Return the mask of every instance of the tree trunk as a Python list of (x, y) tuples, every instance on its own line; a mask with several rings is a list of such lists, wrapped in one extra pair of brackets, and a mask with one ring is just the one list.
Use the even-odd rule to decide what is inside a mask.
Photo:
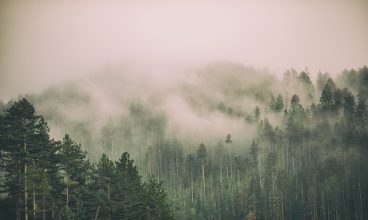
[(258, 167), (259, 181), (259, 185), (262, 190), (262, 181), (261, 166), (261, 159), (259, 156), (258, 163)]
[(26, 175), (27, 171), (27, 166), (28, 165), (24, 164), (24, 212), (25, 220), (28, 220), (28, 200), (27, 185), (27, 179)]
[(281, 219), (284, 219), (284, 200), (282, 190), (281, 193)]
[(222, 187), (223, 172), (223, 169), (222, 158), (220, 158), (220, 181)]
[(42, 212), (43, 218), (41, 219), (46, 220), (46, 215), (45, 202), (45, 198), (44, 194), (42, 198), (43, 202), (43, 208)]
[(55, 215), (55, 204), (53, 200), (52, 205), (52, 219), (54, 219)]
[(240, 171), (241, 170), (237, 169), (237, 178), (238, 182), (237, 180), (238, 184), (238, 188), (240, 189)]
[(201, 164), (202, 176), (203, 190), (203, 194), (205, 198), (205, 178), (204, 167), (204, 163), (202, 160)]
[(323, 219), (326, 219), (326, 210), (325, 212), (326, 208), (325, 201), (324, 193), (322, 190), (322, 199), (321, 197), (322, 201), (322, 205), (321, 210), (322, 208), (322, 215)]
[(232, 179), (233, 178), (232, 163), (232, 157), (230, 145), (229, 144), (229, 149), (230, 163), (230, 178)]
[(33, 219), (37, 218), (36, 217), (36, 198), (35, 187), (33, 183), (32, 188), (32, 198), (33, 202), (32, 200), (33, 204)]
[(360, 180), (358, 184), (359, 190), (359, 194), (360, 208), (360, 212), (359, 217), (360, 219), (364, 219), (363, 216), (364, 218), (363, 213), (363, 200), (362, 196), (361, 187)]
[(20, 200), (20, 196), (18, 192), (17, 194), (16, 209), (16, 220), (20, 220), (20, 209), (19, 211), (20, 207), (19, 208)]
[(161, 175), (161, 161), (162, 157), (161, 153), (161, 149), (159, 149), (159, 163), (158, 172), (159, 170), (158, 175), (158, 182), (160, 182), (160, 181), (161, 177), (160, 179)]
[[(20, 205), (21, 195), (20, 191), (17, 191), (16, 209), (16, 219), (19, 220), (20, 220)], [(21, 184), (21, 165), (19, 160), (19, 156), (16, 156), (17, 164), (18, 179), (18, 183)], [(18, 145), (19, 147), (21, 146), (19, 145)]]
[[(25, 220), (28, 220), (28, 201), (27, 184), (27, 165), (25, 161), (24, 163), (24, 212)], [(24, 143), (24, 149), (26, 152), (26, 143)]]
[(190, 168), (191, 176), (191, 199), (193, 205), (194, 199), (194, 193), (193, 184), (193, 180), (192, 167)]
[(237, 173), (238, 185), (238, 190), (240, 193), (240, 204), (242, 208), (243, 205), (243, 190), (241, 188), (241, 182), (240, 175), (240, 171), (241, 170), (237, 169)]
[(69, 185), (70, 179), (69, 181), (69, 176), (67, 173), (66, 178), (67, 176), (67, 181), (66, 196), (66, 207), (68, 207), (69, 201), (70, 197), (69, 199)]
[(94, 220), (97, 220), (98, 218), (99, 211), (100, 209), (100, 205), (98, 205), (95, 216)]
[(109, 203), (110, 201), (110, 181), (108, 181), (107, 186), (107, 199)]

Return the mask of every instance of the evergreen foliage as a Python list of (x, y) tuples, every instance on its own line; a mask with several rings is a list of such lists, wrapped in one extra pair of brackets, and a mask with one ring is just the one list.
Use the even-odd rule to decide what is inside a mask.
[(10, 106), (0, 118), (1, 173), (6, 177), (1, 182), (0, 219), (172, 219), (173, 217), (171, 205), (162, 187), (162, 183), (151, 178), (147, 183), (142, 182), (141, 178), (128, 153), (123, 153), (120, 159), (114, 163), (104, 154), (97, 164), (90, 163), (81, 147), (72, 140), (69, 135), (65, 135), (61, 142), (56, 142), (49, 137), (49, 129), (43, 117), (36, 114), (33, 106), (25, 99), (21, 99)]

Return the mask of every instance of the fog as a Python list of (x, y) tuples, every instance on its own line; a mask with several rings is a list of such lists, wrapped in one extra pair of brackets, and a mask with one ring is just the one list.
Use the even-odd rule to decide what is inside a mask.
[(48, 87), (66, 80), (71, 80), (96, 73), (111, 66), (132, 66), (146, 69), (145, 74), (154, 75), (165, 71), (167, 75), (175, 75), (202, 64), (218, 61), (236, 62), (261, 68), (267, 68), (272, 72), (279, 75), (289, 68), (304, 70), (307, 66), (312, 75), (320, 70), (335, 74), (346, 68), (355, 68), (366, 64), (368, 57), (368, 26), (367, 5), (364, 1), (354, 0), (293, 1), (289, 0), (261, 1), (142, 1), (44, 1), (40, 0), (28, 1), (3, 0), (0, 4), (0, 99), (7, 100), (21, 93), (39, 92)]
[[(105, 69), (90, 76), (68, 81), (51, 87), (40, 93), (26, 96), (35, 106), (37, 112), (45, 117), (51, 129), (51, 137), (61, 139), (65, 133), (69, 133), (77, 142), (81, 143), (92, 159), (97, 157), (103, 152), (108, 153), (112, 158), (127, 150), (134, 155), (145, 156), (141, 152), (151, 146), (162, 145), (173, 140), (185, 146), (186, 150), (196, 148), (198, 143), (205, 142), (209, 147), (213, 147), (219, 139), (224, 139), (228, 133), (232, 134), (235, 148), (244, 150), (256, 133), (256, 125), (245, 121), (245, 117), (249, 115), (253, 117), (254, 106), (262, 106), (262, 118), (266, 118), (269, 99), (272, 92), (278, 92), (282, 91), (278, 82), (269, 73), (239, 64), (233, 63), (214, 63), (195, 70), (188, 70), (183, 74), (179, 73), (176, 78), (167, 73), (159, 73), (151, 75), (140, 69), (120, 67)], [(270, 120), (275, 117), (268, 115)], [(229, 74), (223, 74), (225, 70)]]
[[(60, 139), (66, 131), (91, 151), (97, 154), (109, 149), (115, 154), (113, 141), (125, 148), (131, 145), (143, 147), (157, 144), (161, 137), (167, 140), (174, 139), (193, 147), (202, 141), (213, 145), (229, 133), (233, 134), (234, 145), (240, 147), (250, 143), (256, 132), (256, 126), (249, 122), (245, 122), (244, 118), (252, 118), (255, 106), (261, 106), (262, 119), (266, 117), (275, 125), (279, 124), (275, 117), (268, 114), (268, 105), (272, 94), (282, 94), (287, 100), (292, 92), (299, 93), (295, 87), (290, 91), (279, 84), (286, 69), (294, 68), (299, 71), (308, 70), (313, 79), (320, 70), (335, 75), (345, 69), (358, 68), (368, 63), (368, 18), (367, 14), (368, 4), (358, 0), (350, 1), (341, 0), (305, 1), (278, 0), (274, 1), (137, 1), (17, 1), (3, 0), (0, 4), (0, 98), (4, 102), (24, 94), (35, 104), (36, 110), (46, 118), (51, 128), (51, 136)], [(305, 95), (301, 94), (302, 101), (306, 104)], [(125, 135), (128, 141), (119, 140)]]

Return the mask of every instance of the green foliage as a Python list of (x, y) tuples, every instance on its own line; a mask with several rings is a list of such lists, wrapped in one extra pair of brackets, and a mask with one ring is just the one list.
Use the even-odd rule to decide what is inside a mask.
[(76, 144), (67, 134), (60, 143), (49, 139), (49, 129), (42, 116), (36, 115), (33, 106), (24, 98), (10, 106), (0, 118), (0, 140), (2, 168), (1, 172), (6, 178), (1, 180), (0, 217), (6, 219), (14, 219), (17, 215), (21, 218), (44, 219), (94, 219), (97, 215), (97, 219), (147, 219), (149, 214), (150, 219), (173, 219), (173, 214), (168, 199), (160, 183), (153, 179), (146, 183), (142, 182), (137, 169), (130, 158), (128, 153), (123, 153), (120, 159), (115, 164), (104, 154), (97, 165), (91, 164), (86, 157), (87, 153), (81, 150), (81, 145)]
[(198, 148), (197, 153), (197, 157), (198, 157), (200, 161), (202, 161), (206, 160), (207, 154), (206, 148), (204, 144), (202, 143), (201, 143)]
[[(57, 149), (54, 143), (50, 140), (48, 135), (49, 129), (42, 116), (36, 115), (34, 108), (26, 99), (21, 99), (5, 110), (5, 114), (1, 117), (0, 126), (0, 136), (1, 160), (3, 164), (2, 171), (5, 176), (3, 184), (3, 192), (6, 195), (5, 199), (12, 204), (12, 216), (20, 215), (22, 209), (29, 208), (31, 193), (38, 195), (33, 197), (33, 200), (42, 198), (44, 200), (50, 201), (49, 190), (51, 181), (46, 180), (52, 177), (58, 178), (49, 171), (56, 170), (57, 168), (54, 162), (54, 156)], [(46, 202), (43, 202), (43, 208), (46, 209)]]
[(171, 206), (168, 202), (167, 195), (164, 191), (163, 189), (162, 182), (158, 182), (154, 177), (151, 177), (148, 182), (144, 185), (145, 187), (146, 196), (145, 196), (147, 204), (146, 208), (147, 214), (147, 219), (173, 219), (173, 214), (171, 210)]

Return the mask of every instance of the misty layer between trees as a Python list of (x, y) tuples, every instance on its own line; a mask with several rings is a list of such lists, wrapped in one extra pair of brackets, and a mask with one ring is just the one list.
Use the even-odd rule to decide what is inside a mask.
[[(252, 216), (256, 219), (366, 219), (368, 215), (368, 145), (368, 67), (363, 67), (358, 70), (346, 70), (333, 79), (328, 73), (319, 73), (314, 83), (307, 70), (300, 72), (288, 69), (281, 80), (266, 72), (234, 64), (213, 64), (176, 81), (132, 84), (127, 77), (111, 74), (88, 79), (87, 83), (76, 82), (51, 88), (39, 95), (27, 95), (25, 99), (2, 104), (0, 145), (2, 167), (0, 216), (18, 219), (99, 219), (248, 219)], [(52, 140), (49, 135), (63, 140), (59, 141)]]

